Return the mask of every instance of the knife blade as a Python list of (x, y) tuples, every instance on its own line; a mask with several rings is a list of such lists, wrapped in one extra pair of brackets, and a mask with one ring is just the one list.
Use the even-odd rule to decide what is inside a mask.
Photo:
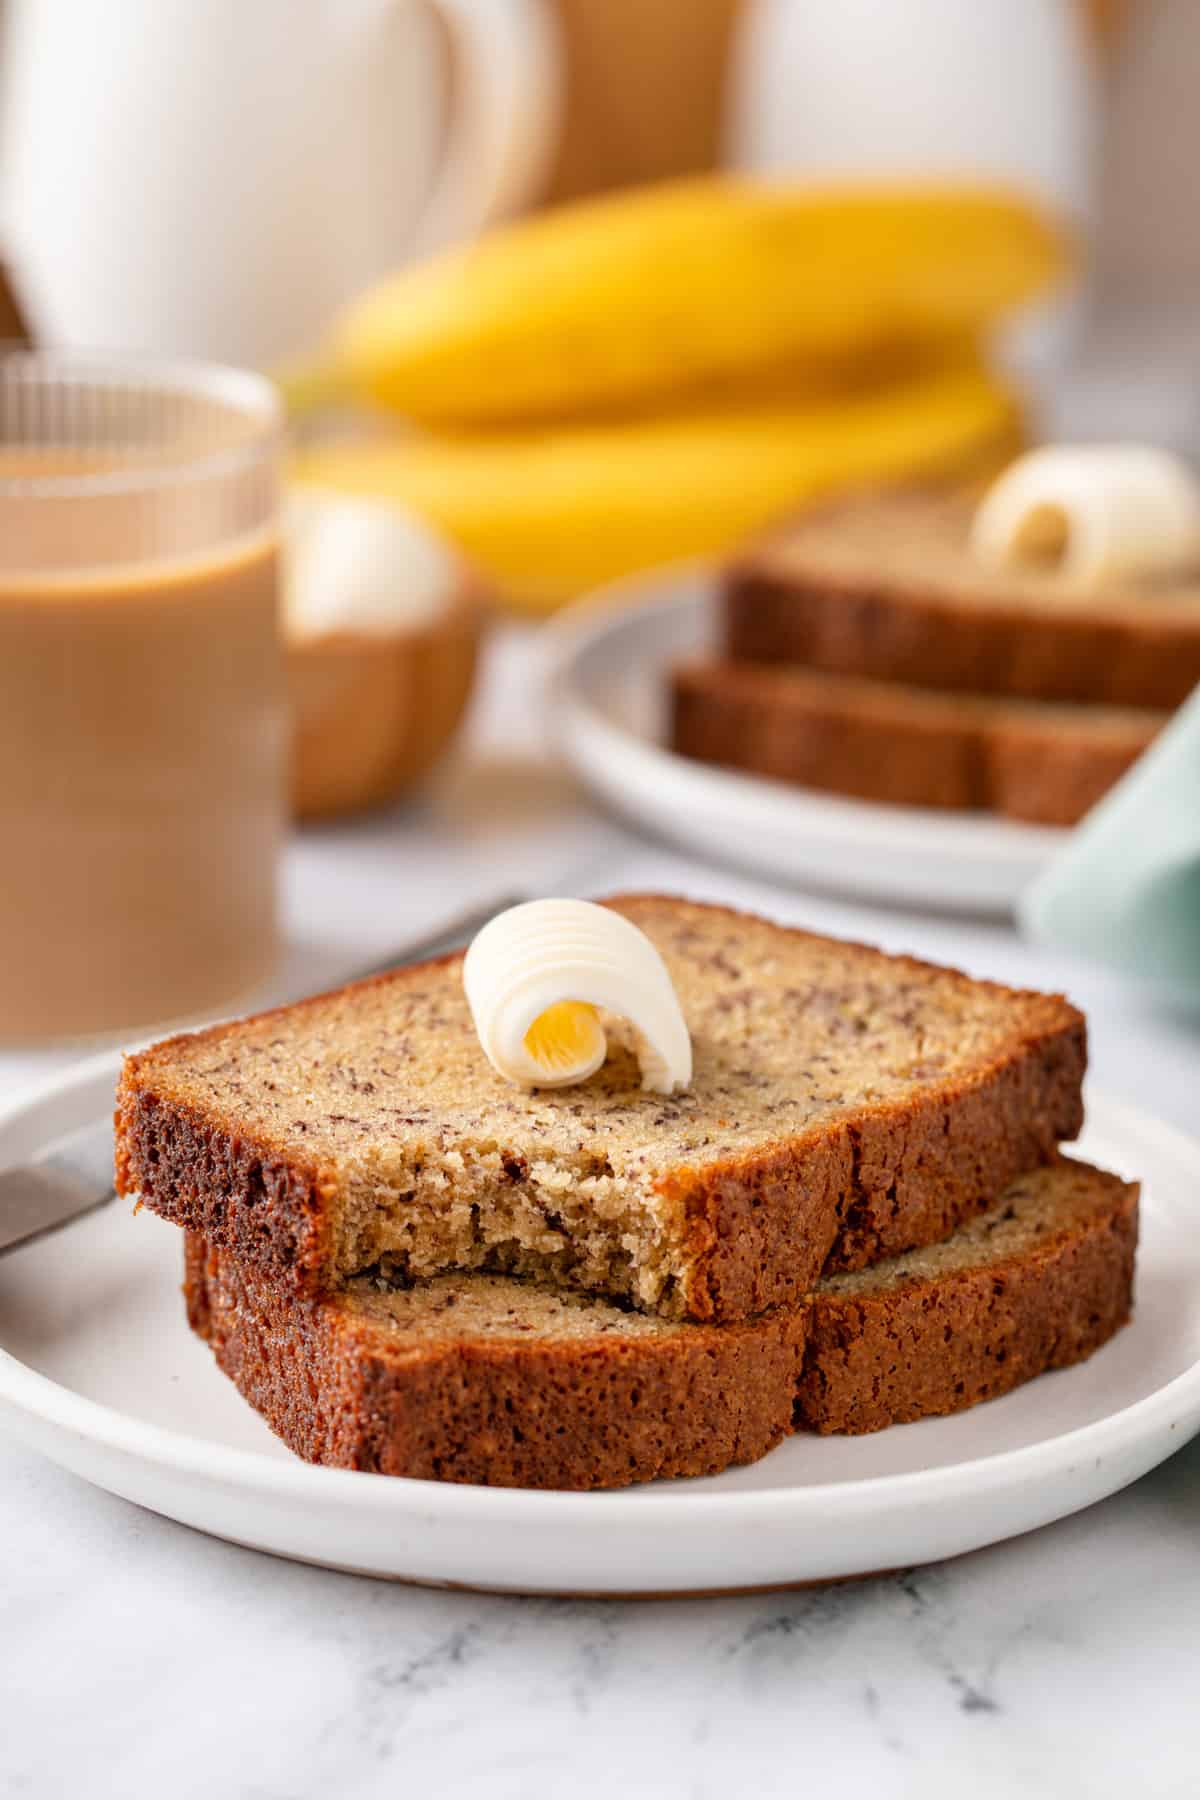
[[(0, 1170), (0, 1255), (58, 1230), (113, 1199), (113, 1127), (109, 1117), (59, 1137), (31, 1162)], [(434, 934), (410, 941), (386, 957), (349, 975), (348, 981), (360, 980), (458, 949), (498, 913), (520, 902), (522, 895), (503, 895), (447, 921)]]

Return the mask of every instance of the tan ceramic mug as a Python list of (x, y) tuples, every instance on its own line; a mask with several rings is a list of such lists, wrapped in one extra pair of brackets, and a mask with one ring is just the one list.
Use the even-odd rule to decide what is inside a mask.
[(288, 742), (276, 593), (279, 421), (274, 391), (257, 377), (226, 370), (13, 351), (0, 356), (0, 1041), (40, 1041), (128, 1030), (231, 1005), (268, 977), (276, 955), (276, 873), (284, 823)]

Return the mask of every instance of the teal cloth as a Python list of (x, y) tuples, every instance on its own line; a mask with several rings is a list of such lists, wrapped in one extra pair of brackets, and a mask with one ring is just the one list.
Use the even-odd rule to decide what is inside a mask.
[(1018, 912), (1022, 927), (1035, 939), (1080, 951), (1101, 963), (1142, 980), (1168, 1001), (1200, 1008), (1200, 692), (1198, 688), (1133, 768), (1088, 815), (1023, 897)]

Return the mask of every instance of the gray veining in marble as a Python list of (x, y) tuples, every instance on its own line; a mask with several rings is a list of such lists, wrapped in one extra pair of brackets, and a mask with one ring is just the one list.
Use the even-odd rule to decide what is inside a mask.
[(207, 1539), (95, 1491), (23, 1452), (5, 1452), (0, 1523), (7, 1572), (0, 1598), (0, 1794), (237, 1797), (241, 1800), (369, 1799), (400, 1793), (493, 1796), (660, 1794), (700, 1800), (807, 1794), (829, 1782), (845, 1795), (1050, 1799), (1141, 1795), (1194, 1800), (1200, 1763), (1200, 1709), (1195, 1704), (1200, 1608), (1200, 1441), (1128, 1492), (1074, 1519), (959, 1562), (838, 1587), (715, 1600), (610, 1602), (502, 1598), (413, 1589), (293, 1565)]

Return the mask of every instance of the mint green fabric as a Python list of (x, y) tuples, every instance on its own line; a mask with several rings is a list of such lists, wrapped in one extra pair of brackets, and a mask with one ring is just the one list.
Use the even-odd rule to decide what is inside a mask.
[(1022, 927), (1035, 939), (1080, 951), (1107, 966), (1145, 980), (1168, 999), (1200, 1007), (1200, 692), (1199, 688), (1121, 782), (1092, 810), (1021, 900), (1019, 916)]

